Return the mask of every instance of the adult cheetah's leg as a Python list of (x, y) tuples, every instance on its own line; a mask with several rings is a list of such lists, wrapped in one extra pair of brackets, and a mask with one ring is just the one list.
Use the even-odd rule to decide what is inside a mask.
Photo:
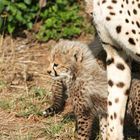
[(125, 60), (126, 55), (124, 52), (120, 51), (116, 51), (113, 47), (108, 45), (109, 46), (104, 47), (107, 53), (107, 70), (108, 88), (108, 107), (107, 105), (108, 111), (108, 119), (107, 117), (108, 123), (107, 132), (107, 136), (109, 140), (122, 140), (123, 138), (123, 122), (125, 114), (126, 107), (126, 103), (128, 98), (129, 90), (131, 79), (131, 73), (130, 68), (126, 62), (126, 58)]
[(107, 116), (105, 116), (101, 115), (99, 118), (100, 128), (101, 138), (102, 140), (106, 140), (107, 138), (106, 133), (107, 135)]

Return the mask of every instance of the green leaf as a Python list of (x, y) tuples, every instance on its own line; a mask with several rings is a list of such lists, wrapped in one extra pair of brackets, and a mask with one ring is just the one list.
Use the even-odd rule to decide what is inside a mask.
[(3, 20), (0, 16), (0, 29), (1, 29), (3, 22)]
[(80, 34), (81, 33), (81, 29), (76, 27), (72, 27), (71, 30), (72, 34)]
[(53, 27), (54, 21), (52, 18), (50, 18), (46, 20), (45, 23), (46, 27), (49, 28)]
[(53, 5), (55, 6), (52, 6), (52, 10), (55, 12), (59, 11), (58, 10), (58, 6), (57, 5)]
[(25, 10), (27, 9), (27, 6), (23, 3), (18, 3), (17, 5), (20, 9)]
[(17, 12), (17, 7), (14, 5), (12, 4), (8, 6), (8, 8), (12, 13), (14, 16)]
[(28, 24), (27, 22), (27, 27), (30, 29), (32, 29), (33, 24), (34, 23), (30, 22)]
[(64, 0), (56, 0), (57, 3), (63, 3)]
[(17, 11), (16, 18), (17, 20), (21, 22), (25, 21), (24, 20), (24, 17), (23, 19), (22, 15), (20, 11), (18, 13)]
[(11, 1), (7, 0), (0, 0), (0, 3), (4, 3), (2, 4), (7, 5), (11, 3)]
[(8, 31), (10, 34), (13, 33), (14, 29), (15, 31), (15, 26), (9, 23), (8, 26)]
[(8, 17), (8, 21), (11, 22), (12, 22), (12, 21), (14, 18), (14, 16), (10, 15)]
[(29, 5), (31, 4), (32, 0), (24, 0), (25, 3)]
[(69, 37), (80, 34), (81, 32), (80, 28), (75, 27), (71, 26), (72, 27), (65, 27), (63, 30), (64, 37), (71, 36)]
[(0, 1), (0, 14), (4, 9), (4, 3), (3, 5), (2, 1)]

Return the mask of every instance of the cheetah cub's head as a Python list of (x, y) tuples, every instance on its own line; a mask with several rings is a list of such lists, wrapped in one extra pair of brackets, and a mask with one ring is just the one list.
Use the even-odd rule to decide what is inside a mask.
[(72, 41), (60, 41), (57, 45), (52, 48), (49, 59), (49, 66), (47, 70), (47, 73), (55, 80), (65, 78), (72, 78), (77, 71), (78, 67), (80, 67), (82, 63), (83, 55), (83, 53), (80, 47), (82, 45), (78, 42)]

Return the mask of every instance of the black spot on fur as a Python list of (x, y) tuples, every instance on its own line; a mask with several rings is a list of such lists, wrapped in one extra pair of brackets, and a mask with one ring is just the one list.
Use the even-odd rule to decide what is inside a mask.
[(126, 97), (127, 96), (129, 95), (129, 91), (131, 90), (127, 89), (125, 93)]
[(124, 22), (129, 23), (129, 20), (127, 19), (124, 20), (126, 21)]
[(113, 120), (113, 116), (111, 114), (110, 119)]
[(127, 11), (129, 16), (131, 16), (131, 14), (129, 10)]
[(109, 21), (112, 19), (110, 17), (106, 17), (106, 20)]
[(114, 12), (110, 12), (110, 15), (115, 15), (115, 13)]
[(140, 2), (138, 5), (138, 8), (140, 8)]
[(115, 111), (114, 113), (114, 119), (118, 118), (117, 117), (117, 115)]
[(129, 38), (128, 40), (130, 44), (135, 45), (135, 42), (133, 38)]
[(116, 66), (118, 69), (123, 70), (125, 69), (124, 65), (120, 63), (119, 62)]
[(112, 59), (108, 59), (106, 63), (107, 65), (111, 65), (109, 64), (114, 63), (114, 58), (110, 58)]
[(117, 87), (122, 88), (123, 88), (125, 84), (122, 82), (120, 82), (116, 84)]
[(112, 3), (116, 4), (117, 2), (117, 0), (112, 0)]
[(106, 3), (106, 0), (103, 0), (102, 3), (102, 4)]
[(136, 32), (133, 28), (132, 31), (132, 33), (136, 34)]
[(137, 21), (136, 20), (137, 27), (140, 28), (140, 23)]
[(127, 5), (129, 2), (130, 1), (126, 0)]
[(111, 107), (112, 103), (110, 100), (108, 103)]
[(117, 34), (118, 33), (122, 32), (121, 31), (121, 26), (120, 25), (116, 27)]
[(113, 87), (111, 86), (113, 86), (113, 81), (111, 80), (108, 81), (109, 86)]
[(107, 6), (108, 9), (113, 9), (113, 7), (111, 6)]
[(119, 102), (119, 98), (116, 98), (115, 101), (115, 103), (118, 103)]
[(137, 10), (135, 9), (134, 8), (133, 12), (136, 16), (137, 13)]

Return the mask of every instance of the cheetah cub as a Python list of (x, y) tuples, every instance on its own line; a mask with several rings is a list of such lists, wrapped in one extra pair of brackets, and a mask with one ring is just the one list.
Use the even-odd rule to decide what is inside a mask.
[[(92, 127), (95, 116), (99, 116), (101, 120), (100, 121), (101, 130), (103, 139), (106, 139), (106, 133), (103, 127), (107, 125), (106, 119), (107, 105), (107, 94), (108, 96), (107, 87), (107, 80), (106, 71), (103, 70), (97, 62), (97, 60), (88, 46), (79, 42), (71, 41), (61, 41), (52, 49), (49, 60), (50, 64), (47, 71), (50, 76), (55, 80), (52, 86), (53, 100), (53, 104), (43, 112), (44, 116), (54, 115), (63, 109), (65, 102), (65, 92), (72, 100), (73, 110), (76, 117), (77, 139), (83, 140), (87, 140), (92, 139)], [(114, 113), (114, 119), (118, 116)], [(116, 103), (120, 101), (116, 99)], [(132, 92), (136, 91), (134, 88)], [(108, 103), (109, 105), (112, 103)]]
[(94, 120), (94, 115), (98, 113), (101, 114), (99, 113), (105, 114), (106, 110), (106, 102), (105, 98), (107, 97), (107, 83), (106, 74), (100, 67), (97, 63), (89, 48), (84, 44), (78, 42), (72, 41), (61, 41), (52, 49), (50, 57), (50, 64), (48, 68), (48, 72), (50, 76), (54, 79), (54, 84), (52, 87), (52, 91), (54, 95), (53, 100), (53, 105), (44, 112), (44, 116), (52, 115), (62, 110), (64, 103), (65, 103), (64, 98), (64, 94), (65, 90), (72, 100), (73, 110), (76, 117), (77, 134), (77, 138), (81, 140), (87, 140), (91, 138), (92, 124)]

